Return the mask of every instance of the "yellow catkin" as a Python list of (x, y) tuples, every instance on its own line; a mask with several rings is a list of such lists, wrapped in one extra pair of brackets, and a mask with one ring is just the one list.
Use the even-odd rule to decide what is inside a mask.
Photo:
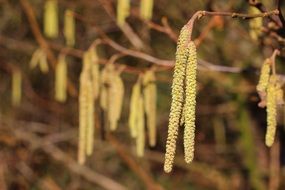
[[(250, 35), (253, 40), (257, 40), (261, 33), (261, 29), (263, 24), (263, 19), (260, 17), (252, 19), (249, 20)], [(252, 7), (252, 5), (249, 9), (249, 13), (254, 14), (260, 14), (261, 12), (256, 7)]]
[(58, 35), (58, 4), (57, 0), (47, 0), (45, 1), (44, 14), (44, 33), (47, 37), (52, 38), (56, 38)]
[(29, 64), (30, 69), (32, 69), (36, 68), (39, 63), (40, 58), (41, 50), (39, 47), (38, 49), (36, 49), (32, 55), (32, 57)]
[(61, 54), (60, 54), (58, 58), (58, 60), (55, 71), (55, 99), (60, 102), (65, 102), (67, 97), (66, 89), (67, 87), (67, 65), (65, 55)]
[(136, 152), (138, 157), (142, 157), (144, 155), (145, 141), (145, 132), (144, 125), (145, 127), (144, 112), (143, 98), (141, 95), (139, 98), (138, 105), (137, 110), (138, 108), (137, 130), (136, 145)]
[(178, 129), (182, 110), (184, 98), (183, 96), (184, 92), (184, 84), (186, 64), (188, 56), (186, 50), (186, 44), (190, 36), (190, 33), (188, 27), (184, 26), (181, 31), (179, 36), (176, 53), (176, 60), (175, 64), (174, 71), (172, 86), (172, 99), (169, 120), (168, 131), (168, 135), (166, 145), (166, 149), (164, 167), (164, 171), (168, 173), (172, 170), (175, 155), (176, 147), (176, 141), (178, 133)]
[(121, 114), (124, 96), (124, 85), (119, 73), (115, 72), (113, 76), (109, 82), (110, 86), (109, 85), (108, 100), (108, 118), (110, 126), (110, 130), (113, 131), (117, 129), (118, 122), (120, 118)]
[(99, 60), (96, 48), (92, 46), (92, 47), (89, 48), (90, 57), (92, 65), (91, 72), (93, 84), (94, 99), (96, 100), (99, 96), (100, 92), (100, 75), (99, 64)]
[(114, 72), (114, 65), (112, 64), (107, 64), (102, 71), (100, 77), (100, 87), (101, 85), (100, 94), (100, 105), (102, 109), (106, 112), (108, 107), (108, 90), (110, 86), (109, 81), (111, 81), (112, 75)]
[(197, 83), (196, 85), (197, 64), (197, 56), (196, 47), (193, 41), (192, 40), (189, 44), (189, 54), (187, 62), (186, 75), (186, 82), (185, 80), (186, 86), (185, 107), (185, 118), (184, 139), (184, 148), (185, 160), (188, 164), (189, 163), (193, 160), (194, 156), (194, 149), (195, 127), (195, 118), (196, 96), (196, 89)]
[(22, 75), (20, 70), (16, 69), (15, 69), (12, 74), (12, 104), (15, 106), (19, 105), (21, 101), (22, 93)]
[(92, 86), (91, 71), (91, 67), (90, 56), (88, 52), (85, 52), (83, 56), (83, 68), (81, 72), (80, 79), (79, 105), (79, 141), (78, 160), (80, 164), (84, 163), (86, 158), (86, 154), (89, 155), (91, 154), (93, 149), (94, 123), (94, 99)]
[(123, 26), (125, 23), (126, 18), (129, 16), (130, 12), (130, 0), (118, 0), (117, 9), (117, 24), (121, 26)]
[(74, 20), (73, 12), (71, 10), (67, 10), (65, 11), (64, 24), (64, 35), (67, 46), (73, 47), (75, 44), (75, 18)]
[(144, 102), (145, 110), (147, 118), (147, 123), (149, 142), (150, 146), (155, 146), (156, 144), (156, 97), (157, 91), (155, 81), (156, 80), (155, 75), (153, 70), (151, 69), (144, 74), (143, 81), (144, 88), (143, 92), (144, 96)]
[(266, 91), (269, 80), (270, 74), (270, 59), (267, 58), (264, 62), (261, 69), (260, 76), (258, 84), (256, 88), (258, 92), (264, 92)]
[(276, 91), (276, 80), (277, 80), (275, 75), (273, 75), (270, 77), (270, 81), (268, 85), (267, 92), (267, 109), (266, 107), (267, 115), (267, 127), (265, 139), (265, 144), (269, 147), (271, 147), (274, 141), (276, 130), (277, 120), (276, 122), (277, 112)]
[(141, 0), (140, 8), (140, 12), (141, 18), (145, 19), (146, 20), (150, 20), (152, 18), (153, 8), (153, 0)]
[(87, 140), (86, 133), (87, 126), (88, 108), (88, 80), (86, 74), (83, 70), (80, 77), (79, 100), (79, 136), (78, 155), (78, 161), (80, 164), (84, 164), (86, 159), (86, 138)]
[(130, 103), (129, 120), (128, 120), (130, 132), (132, 138), (136, 138), (138, 133), (137, 129), (138, 117), (139, 113), (138, 110), (141, 93), (141, 87), (140, 78), (135, 84), (132, 89), (132, 91)]

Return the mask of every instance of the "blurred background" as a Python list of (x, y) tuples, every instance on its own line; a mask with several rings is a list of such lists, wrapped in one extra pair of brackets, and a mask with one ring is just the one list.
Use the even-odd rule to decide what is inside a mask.
[[(199, 62), (197, 79), (198, 85), (196, 117), (195, 159), (193, 163), (185, 164), (183, 156), (183, 127), (179, 132), (174, 168), (170, 174), (164, 173), (163, 167), (168, 121), (171, 99), (171, 86), (177, 37), (181, 28), (197, 10), (238, 12), (251, 14), (277, 9), (285, 13), (285, 3), (277, 1), (253, 0), (246, 1), (224, 0), (154, 0), (151, 19), (143, 19), (140, 14), (140, 0), (130, 0), (130, 12), (124, 24), (116, 24), (117, 0), (111, 0), (58, 0), (58, 35), (54, 37), (47, 36), (44, 30), (45, 0), (0, 0), (0, 190), (43, 190), (134, 189), (174, 189), (217, 190), (237, 189), (276, 190), (285, 188), (284, 109), (282, 105), (278, 110), (278, 126), (274, 144), (271, 148), (265, 147), (266, 109), (258, 107), (259, 98), (256, 89), (262, 64), (265, 58), (270, 57), (274, 49), (280, 49), (281, 55), (276, 58), (277, 73), (282, 75), (284, 58), (285, 29), (283, 17), (274, 15), (257, 21), (229, 17), (207, 16), (195, 22), (192, 38), (197, 45)], [(77, 163), (79, 114), (78, 105), (79, 78), (82, 67), (82, 55), (96, 40), (100, 42), (97, 48), (101, 70), (111, 57), (117, 56), (115, 65), (125, 65), (121, 76), (123, 80), (125, 93), (121, 117), (116, 132), (111, 132), (105, 129), (102, 120), (102, 110), (97, 105), (95, 115), (95, 124), (94, 151), (83, 166)], [(130, 137), (128, 123), (131, 90), (138, 77), (152, 66), (156, 67), (157, 105), (157, 145), (150, 148), (146, 142), (144, 157), (137, 157), (135, 149), (135, 140)], [(63, 104), (54, 99), (55, 68), (56, 59), (61, 53), (65, 53), (68, 66), (67, 100)], [(75, 45), (66, 45), (64, 30), (64, 14), (67, 9), (71, 10), (75, 20)], [(47, 64), (31, 69), (31, 61), (35, 51), (40, 48), (45, 52)], [(22, 90), (13, 89), (19, 82)], [(20, 71), (21, 81), (14, 75)]]

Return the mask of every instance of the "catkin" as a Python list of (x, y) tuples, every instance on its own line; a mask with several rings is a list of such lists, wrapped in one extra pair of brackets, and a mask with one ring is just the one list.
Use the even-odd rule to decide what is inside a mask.
[(196, 96), (196, 89), (197, 83), (196, 85), (197, 64), (197, 58), (196, 47), (193, 41), (192, 40), (189, 44), (189, 54), (187, 62), (186, 73), (186, 87), (185, 108), (185, 118), (184, 139), (184, 148), (185, 160), (188, 164), (189, 163), (193, 160), (194, 156), (194, 149), (195, 127), (195, 118)]
[(265, 144), (269, 147), (271, 147), (274, 141), (274, 137), (275, 137), (277, 121), (276, 122), (277, 112), (276, 93), (276, 87), (275, 89), (276, 81), (277, 80), (275, 75), (273, 75), (270, 77), (270, 81), (268, 85), (267, 92), (267, 110), (266, 108), (267, 114), (267, 128), (265, 140)]
[(67, 10), (65, 11), (64, 24), (64, 35), (67, 46), (73, 47), (75, 44), (75, 22), (74, 18), (73, 13), (71, 10)]
[(176, 60), (175, 64), (174, 71), (172, 86), (172, 99), (169, 120), (168, 131), (168, 135), (166, 145), (166, 149), (164, 167), (164, 171), (168, 173), (172, 170), (175, 155), (176, 147), (176, 142), (181, 114), (183, 106), (184, 97), (184, 84), (186, 64), (188, 55), (185, 47), (187, 43), (190, 36), (190, 32), (188, 27), (184, 26), (181, 31), (179, 36), (176, 53)]
[(145, 131), (144, 127), (145, 125), (144, 114), (143, 97), (140, 95), (138, 103), (138, 108), (137, 106), (138, 112), (137, 125), (137, 129), (136, 146), (136, 152), (138, 157), (142, 157), (144, 155), (145, 141)]
[(60, 54), (58, 58), (58, 61), (55, 70), (55, 99), (60, 102), (65, 102), (66, 100), (67, 95), (66, 91), (67, 85), (67, 65), (65, 57), (65, 55), (61, 54)]
[(264, 62), (261, 69), (260, 76), (258, 84), (256, 88), (258, 92), (264, 92), (266, 91), (269, 80), (270, 74), (270, 64), (271, 62), (269, 58), (266, 58)]
[(33, 54), (29, 64), (31, 70), (32, 69), (33, 69), (37, 67), (38, 65), (40, 70), (43, 73), (48, 73), (49, 69), (46, 55), (44, 51), (40, 48), (38, 48)]
[(108, 118), (110, 126), (110, 130), (113, 131), (117, 129), (117, 124), (119, 120), (121, 113), (123, 103), (124, 89), (124, 85), (119, 73), (116, 72), (109, 84), (110, 84), (109, 88), (108, 97)]
[[(249, 30), (250, 35), (253, 40), (257, 40), (260, 35), (262, 31), (261, 30), (263, 22), (263, 19), (260, 17), (252, 19), (249, 20), (249, 24), (250, 32)], [(254, 7), (251, 6), (249, 10), (249, 13), (252, 14), (259, 14), (261, 13), (258, 8)]]
[(152, 18), (153, 6), (153, 0), (141, 0), (140, 9), (140, 14), (142, 18), (146, 20), (150, 20)]
[(123, 103), (124, 87), (123, 81), (122, 80), (120, 76), (120, 72), (116, 71), (115, 67), (113, 63), (111, 63), (106, 65), (102, 72), (101, 77), (101, 81), (102, 85), (100, 97), (100, 103), (103, 110), (107, 112), (108, 118), (109, 127), (111, 131), (112, 131), (116, 130), (118, 121), (120, 117)]
[(93, 46), (89, 48), (90, 57), (92, 65), (92, 71), (91, 76), (92, 74), (93, 88), (94, 97), (95, 101), (99, 96), (100, 92), (100, 75), (99, 64), (99, 60), (96, 47), (93, 47)]
[(58, 35), (58, 4), (57, 0), (47, 0), (45, 1), (44, 14), (44, 33), (47, 37), (52, 38), (56, 38)]
[(20, 70), (16, 69), (15, 69), (12, 74), (12, 104), (15, 106), (19, 105), (21, 101), (22, 93), (22, 75)]
[(119, 26), (123, 26), (125, 23), (126, 18), (129, 16), (130, 12), (130, 0), (118, 0), (117, 9), (117, 23)]
[(90, 54), (86, 51), (83, 56), (83, 68), (80, 75), (80, 80), (79, 103), (79, 141), (78, 160), (80, 164), (84, 163), (86, 158), (86, 154), (89, 155), (91, 154), (93, 149), (94, 127), (94, 98), (92, 86), (91, 71)]
[(144, 74), (143, 80), (144, 90), (143, 89), (144, 97), (144, 102), (145, 110), (147, 118), (147, 123), (149, 142), (150, 146), (155, 146), (156, 144), (156, 95), (157, 91), (155, 83), (155, 75), (153, 70), (151, 69)]
[(133, 87), (132, 90), (131, 98), (130, 103), (129, 120), (128, 120), (130, 132), (132, 138), (136, 138), (138, 133), (137, 126), (139, 113), (138, 110), (141, 93), (141, 82), (140, 77)]

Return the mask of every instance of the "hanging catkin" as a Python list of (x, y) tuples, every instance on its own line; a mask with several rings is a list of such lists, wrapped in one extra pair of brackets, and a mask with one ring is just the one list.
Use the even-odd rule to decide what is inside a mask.
[(144, 125), (145, 127), (144, 112), (144, 105), (143, 100), (144, 102), (142, 95), (140, 95), (139, 97), (138, 104), (138, 108), (137, 106), (138, 111), (137, 120), (137, 129), (136, 146), (136, 152), (138, 157), (142, 157), (144, 155), (145, 141), (145, 132)]
[(185, 72), (187, 59), (188, 55), (186, 49), (186, 45), (188, 40), (190, 36), (189, 28), (186, 26), (184, 26), (181, 31), (179, 37), (177, 45), (176, 56), (174, 71), (172, 86), (172, 99), (169, 120), (168, 131), (168, 135), (166, 145), (166, 149), (164, 167), (164, 171), (168, 173), (172, 170), (175, 155), (176, 147), (176, 142), (181, 114), (183, 106), (184, 97), (184, 88)]
[(75, 43), (75, 22), (74, 18), (73, 13), (71, 10), (67, 10), (65, 11), (64, 24), (64, 35), (67, 46), (73, 47)]
[(122, 80), (120, 76), (120, 73), (116, 72), (115, 72), (109, 83), (110, 84), (108, 94), (108, 118), (110, 126), (110, 130), (113, 131), (117, 129), (117, 125), (120, 117), (123, 103), (124, 89), (124, 85)]
[(152, 18), (153, 6), (153, 0), (141, 0), (140, 7), (140, 14), (141, 18), (145, 19), (146, 20), (150, 20)]
[(128, 120), (130, 132), (132, 138), (136, 138), (138, 133), (137, 128), (137, 126), (139, 114), (138, 110), (141, 93), (141, 81), (140, 76), (139, 78), (135, 84), (132, 89), (131, 99), (130, 102), (129, 120)]
[[(249, 30), (250, 35), (253, 40), (257, 40), (260, 35), (261, 35), (262, 31), (261, 29), (263, 24), (263, 19), (260, 17), (256, 17), (258, 18), (251, 19), (249, 20), (249, 24), (250, 32)], [(249, 13), (252, 14), (259, 14), (261, 13), (258, 8), (251, 6), (249, 8)]]
[(66, 100), (67, 95), (66, 91), (67, 83), (67, 65), (65, 55), (61, 54), (60, 54), (58, 58), (58, 60), (55, 71), (55, 99), (60, 102), (65, 102)]
[(126, 18), (129, 16), (130, 12), (130, 0), (118, 0), (117, 7), (117, 24), (121, 26), (123, 26), (125, 23)]
[(20, 70), (16, 69), (15, 69), (12, 74), (12, 104), (15, 106), (19, 105), (21, 101), (22, 93), (22, 75)]
[(56, 38), (58, 35), (58, 4), (57, 0), (47, 0), (45, 1), (44, 14), (44, 33), (47, 37), (52, 38)]
[(188, 164), (189, 163), (193, 160), (194, 156), (194, 149), (195, 127), (195, 118), (196, 96), (196, 84), (197, 62), (197, 58), (196, 47), (193, 41), (192, 40), (189, 44), (189, 54), (187, 62), (186, 73), (186, 86), (185, 107), (185, 118), (184, 139), (184, 148), (185, 160)]
[(92, 86), (91, 73), (91, 69), (90, 54), (87, 52), (85, 52), (83, 58), (83, 68), (80, 75), (80, 81), (79, 104), (79, 141), (78, 160), (80, 164), (84, 163), (86, 158), (86, 154), (89, 155), (92, 153), (93, 147), (94, 125), (94, 99)]
[(91, 46), (88, 51), (89, 51), (90, 55), (91, 62), (92, 64), (92, 69), (91, 67), (92, 73), (91, 73), (93, 84), (93, 89), (94, 97), (95, 101), (99, 96), (100, 92), (100, 75), (99, 64), (99, 60), (97, 52), (96, 46)]
[(143, 81), (144, 91), (143, 89), (144, 98), (144, 102), (145, 110), (147, 118), (147, 123), (149, 142), (150, 146), (155, 146), (156, 144), (156, 97), (157, 91), (155, 83), (155, 75), (153, 69), (150, 70), (149, 70), (144, 74)]
[(276, 122), (277, 112), (276, 91), (276, 84), (277, 80), (276, 75), (272, 75), (270, 78), (270, 79), (267, 90), (267, 110), (266, 108), (267, 114), (267, 127), (265, 140), (265, 144), (269, 147), (271, 147), (274, 141), (274, 137), (275, 137), (277, 121)]

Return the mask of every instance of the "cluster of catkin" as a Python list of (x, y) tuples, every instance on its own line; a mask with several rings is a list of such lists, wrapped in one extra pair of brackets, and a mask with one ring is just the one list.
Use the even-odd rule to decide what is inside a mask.
[[(44, 12), (44, 34), (48, 37), (53, 39), (58, 37), (59, 32), (58, 25), (59, 27), (58, 14), (58, 1), (56, 0), (47, 0), (45, 1)], [(66, 45), (71, 47), (74, 46), (75, 42), (75, 22), (73, 13), (71, 10), (67, 9), (65, 12), (64, 17), (64, 28), (63, 33), (65, 38), (66, 44)]]
[[(118, 0), (117, 7), (117, 23), (119, 26), (123, 26), (125, 24), (126, 20), (126, 19), (130, 14), (130, 0)], [(140, 7), (140, 15), (142, 19), (149, 20), (152, 18), (153, 6), (153, 0), (141, 0)]]
[[(141, 74), (132, 89), (131, 99), (130, 103), (129, 126), (131, 137), (136, 139), (136, 150), (137, 156), (141, 157), (144, 155), (145, 141), (145, 123), (147, 124), (148, 135), (149, 145), (153, 147), (156, 145), (156, 97), (157, 91), (155, 82), (156, 80), (154, 70), (150, 69), (151, 70), (146, 71), (142, 77)], [(147, 120), (145, 121), (145, 114)]]
[(178, 134), (178, 130), (181, 125), (184, 124), (184, 148), (185, 160), (188, 164), (193, 160), (194, 156), (194, 148), (195, 126), (195, 117), (196, 95), (196, 84), (197, 62), (196, 47), (193, 41), (191, 41), (191, 28), (186, 24), (182, 29), (180, 33), (177, 45), (175, 65), (172, 86), (172, 98), (168, 129), (168, 135), (166, 145), (166, 149), (164, 167), (164, 171), (168, 173), (172, 170), (175, 155), (176, 147), (176, 141)]
[(97, 85), (99, 84), (99, 72), (98, 59), (95, 47), (90, 47), (89, 50), (84, 53), (83, 58), (83, 67), (80, 76), (79, 99), (79, 139), (78, 162), (83, 165), (86, 159), (86, 155), (91, 155), (93, 151), (94, 133), (95, 126), (94, 122), (95, 106), (95, 101), (98, 97), (99, 89)]
[(278, 105), (282, 105), (284, 104), (283, 97), (283, 93), (279, 77), (274, 73), (271, 72), (271, 70), (274, 60), (267, 58), (262, 65), (260, 77), (257, 87), (257, 91), (260, 97), (261, 101), (259, 104), (260, 107), (265, 107), (266, 105), (267, 119), (267, 127), (265, 139), (265, 144), (269, 147), (271, 147), (274, 142), (275, 135), (276, 131), (277, 121), (277, 109)]
[(119, 119), (120, 119), (122, 109), (124, 94), (124, 84), (120, 76), (122, 71), (120, 69), (116, 69), (114, 63), (108, 63), (104, 68), (102, 71), (101, 76), (101, 84), (100, 103), (102, 108), (106, 114), (107, 116), (107, 122), (110, 130), (113, 131), (117, 129)]

